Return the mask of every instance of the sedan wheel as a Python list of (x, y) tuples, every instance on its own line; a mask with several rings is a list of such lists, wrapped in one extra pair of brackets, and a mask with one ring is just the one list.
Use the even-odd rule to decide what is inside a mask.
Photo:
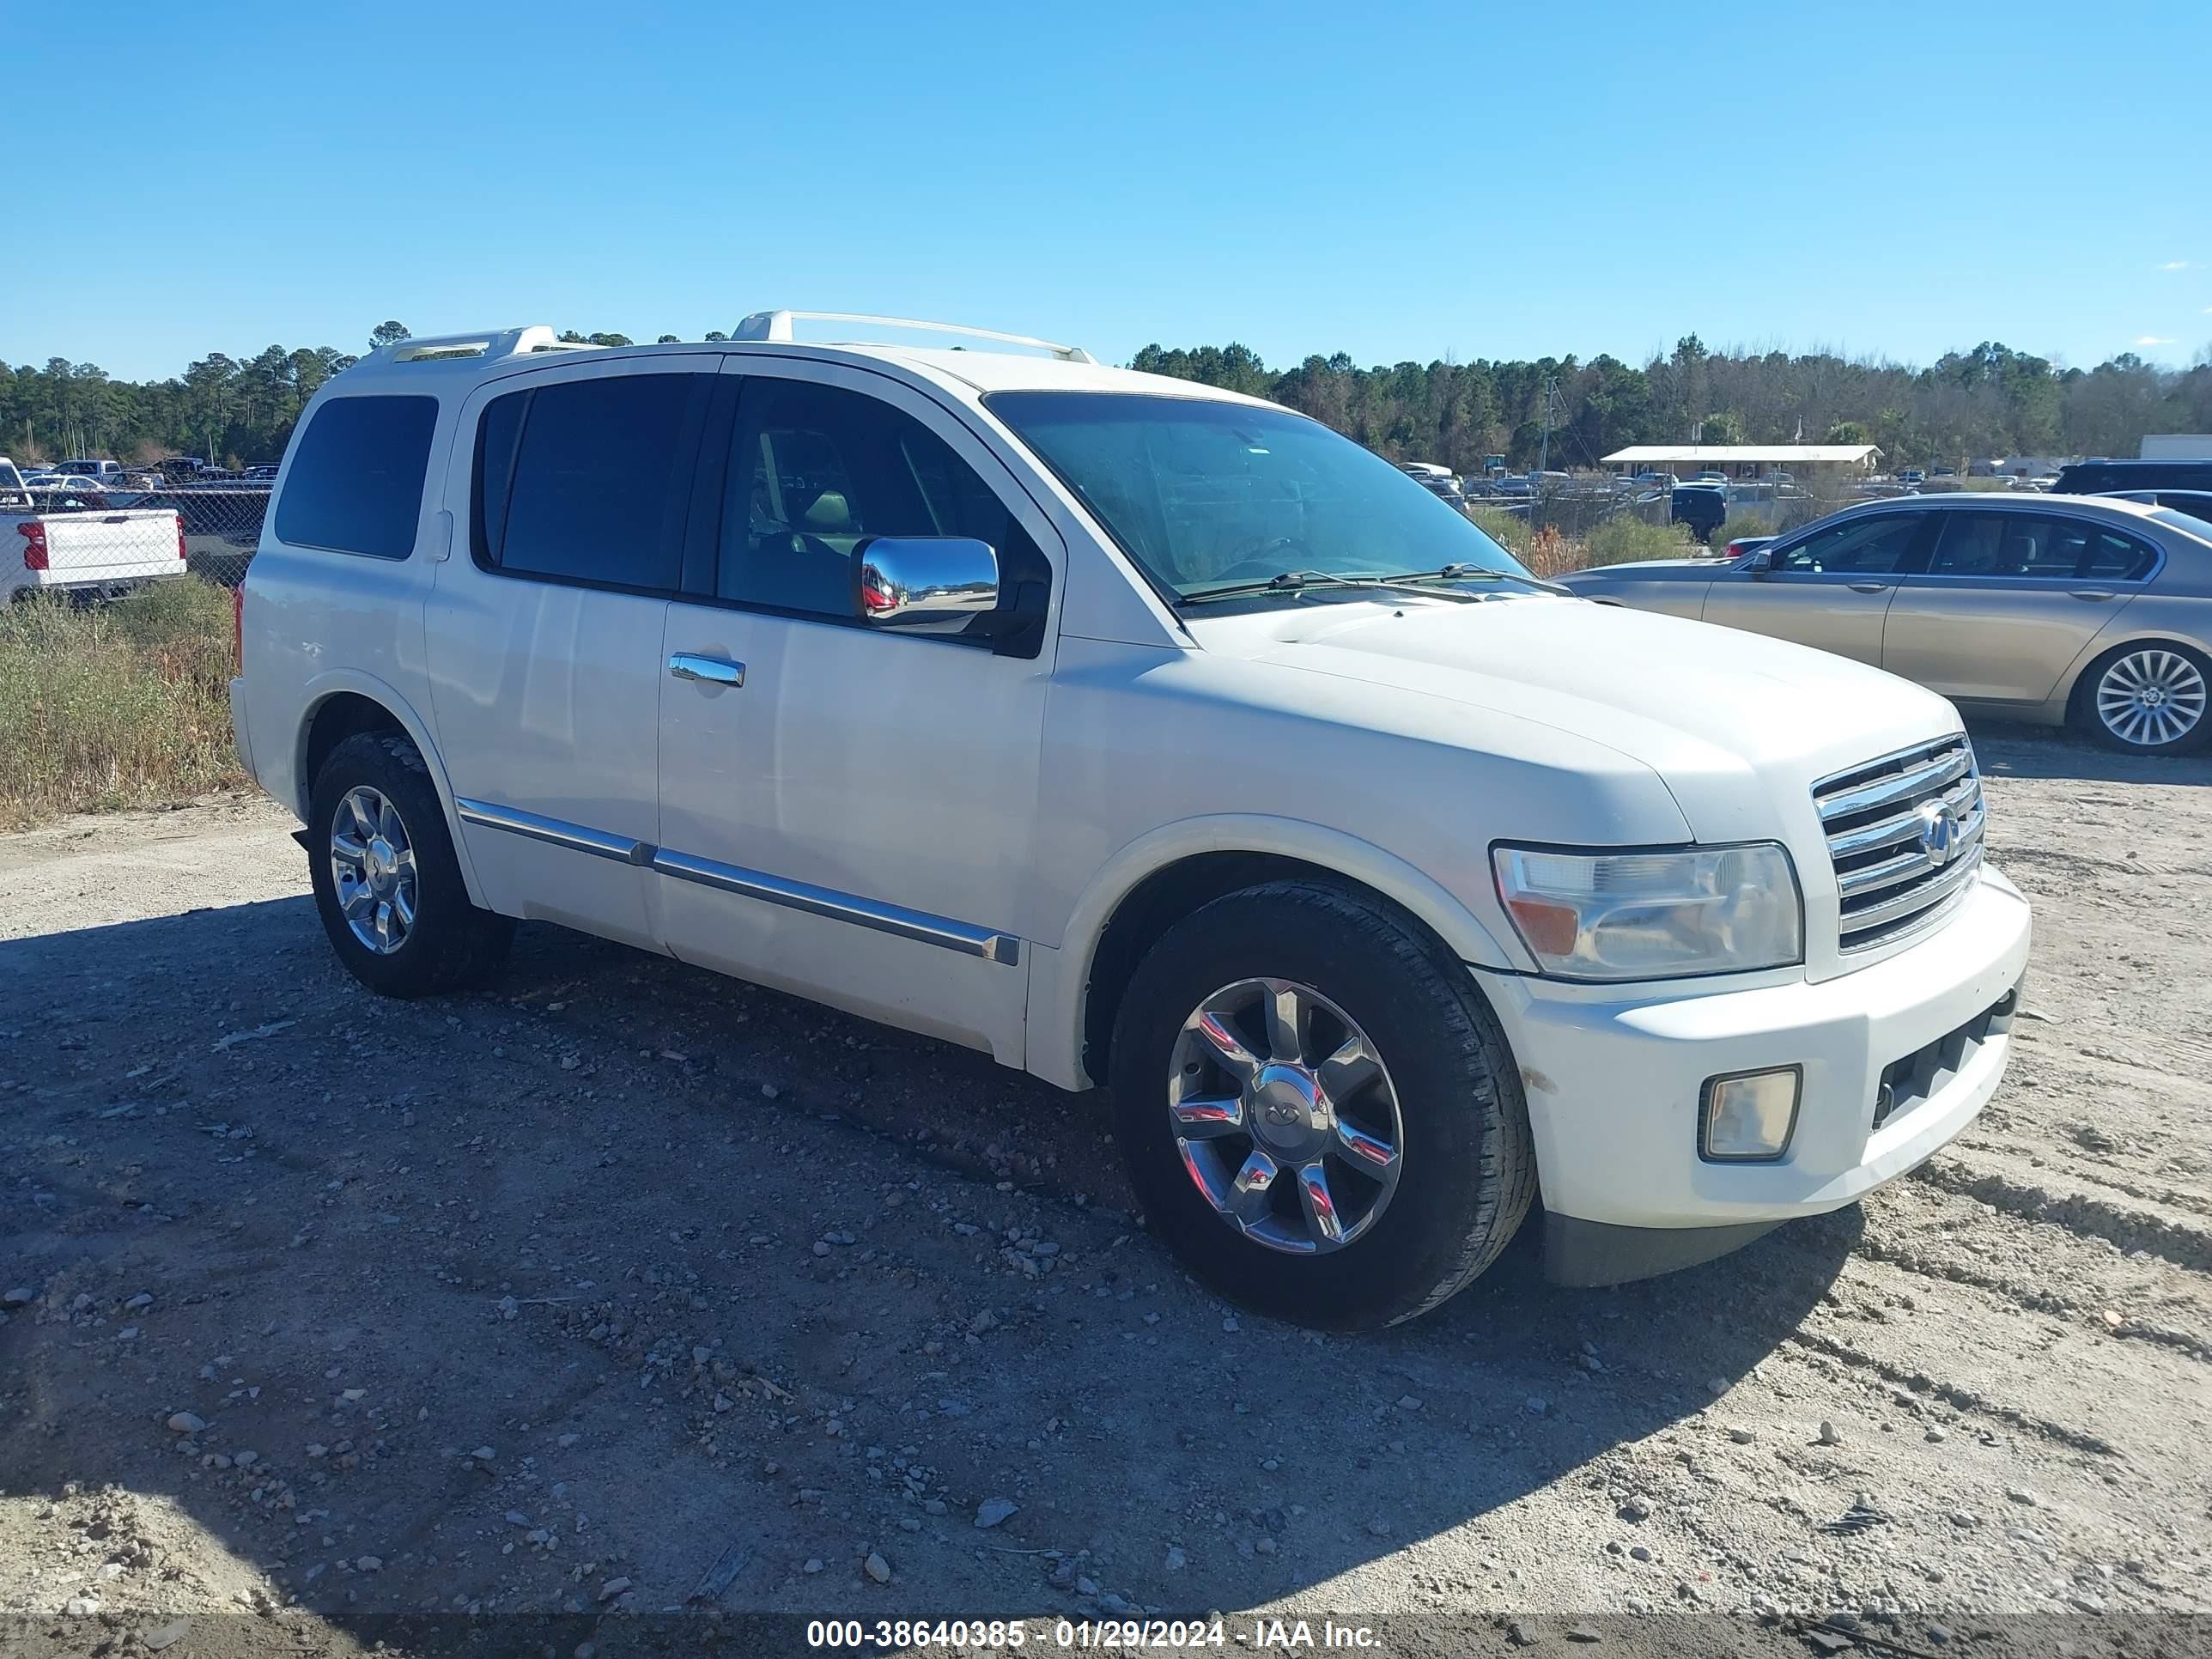
[(2206, 673), (2190, 655), (2165, 646), (2148, 646), (2119, 654), (2106, 665), (2094, 688), (2093, 708), (2101, 734), (2117, 746), (2132, 750), (2172, 750), (2189, 744), (2199, 736), (2208, 707)]

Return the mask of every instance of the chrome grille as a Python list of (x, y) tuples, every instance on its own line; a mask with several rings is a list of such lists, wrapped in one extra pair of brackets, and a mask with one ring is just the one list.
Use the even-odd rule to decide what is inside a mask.
[[(1815, 782), (1813, 791), (1840, 890), (1839, 948), (1845, 952), (1869, 948), (1932, 924), (1971, 887), (1982, 860), (1985, 817), (1978, 773), (1971, 744), (1962, 733), (1893, 754)], [(1948, 853), (1939, 858), (1931, 846), (1942, 832), (1929, 833), (1931, 822), (1948, 813), (1953, 831)]]

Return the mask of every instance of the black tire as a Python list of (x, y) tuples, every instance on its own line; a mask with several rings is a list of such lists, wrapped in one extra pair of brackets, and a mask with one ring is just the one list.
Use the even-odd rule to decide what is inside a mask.
[[(2212, 685), (2212, 663), (2203, 653), (2175, 641), (2136, 640), (2100, 654), (2079, 678), (2073, 700), (2072, 715), (2075, 725), (2103, 746), (2119, 752), (2148, 756), (2176, 756), (2191, 752), (2212, 738), (2212, 708), (2204, 702), (2205, 688)], [(2099, 711), (2100, 690), (2118, 664), (2145, 653), (2163, 653), (2195, 669), (2197, 714), (2191, 729), (2170, 740), (2149, 743), (2131, 740), (2108, 725)]]
[[(1534, 1200), (1537, 1171), (1520, 1080), (1501, 1028), (1466, 970), (1409, 917), (1367, 895), (1321, 879), (1290, 879), (1255, 886), (1211, 902), (1170, 929), (1139, 965), (1118, 1012), (1109, 1066), (1118, 1138), (1137, 1194), (1152, 1228), (1203, 1283), (1237, 1303), (1293, 1322), (1328, 1329), (1373, 1329), (1411, 1319), (1437, 1305), (1485, 1271), (1512, 1238)], [(1205, 998), (1245, 978), (1288, 979), (1314, 988), (1366, 1032), (1395, 1086), (1404, 1130), (1402, 1166), (1395, 1192), (1367, 1231), (1336, 1250), (1301, 1256), (1253, 1242), (1217, 1213), (1185, 1170), (1169, 1120), (1168, 1082), (1182, 1026)]]
[[(334, 747), (313, 783), (307, 831), (310, 871), (319, 914), (339, 960), (362, 984), (383, 996), (410, 999), (457, 991), (483, 983), (501, 966), (512, 939), (514, 921), (471, 903), (448, 833), (443, 808), (423, 759), (409, 738), (397, 732), (368, 732), (349, 738)], [(349, 792), (366, 786), (389, 800), (403, 821), (416, 862), (415, 921), (397, 949), (381, 955), (357, 939), (341, 908), (329, 844), (337, 814)]]

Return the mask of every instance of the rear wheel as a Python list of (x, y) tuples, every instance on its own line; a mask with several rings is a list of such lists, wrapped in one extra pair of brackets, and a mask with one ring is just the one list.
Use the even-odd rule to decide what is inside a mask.
[(2125, 645), (2100, 659), (2083, 676), (2076, 717), (2102, 744), (2122, 751), (2146, 754), (2179, 754), (2197, 748), (2212, 732), (2208, 723), (2208, 682), (2212, 680), (2212, 666), (2197, 653), (2179, 645), (2152, 641)]
[(1440, 1303), (1486, 1268), (1520, 1225), (1534, 1197), (1535, 1172), (1524, 1104), (1503, 1035), (1466, 971), (1403, 915), (1354, 890), (1320, 881), (1280, 881), (1211, 902), (1167, 932), (1137, 969), (1116, 1024), (1111, 1068), (1118, 1135), (1136, 1190), (1154, 1227), (1201, 1279), (1231, 1298), (1279, 1317), (1328, 1328), (1374, 1328), (1413, 1317)]
[(311, 798), (308, 828), (311, 873), (319, 912), (338, 957), (357, 979), (381, 994), (409, 999), (464, 988), (488, 979), (503, 960), (512, 937), (513, 921), (470, 902), (447, 830), (443, 808), (422, 758), (406, 737), (394, 732), (370, 732), (350, 737), (335, 747), (319, 772)]

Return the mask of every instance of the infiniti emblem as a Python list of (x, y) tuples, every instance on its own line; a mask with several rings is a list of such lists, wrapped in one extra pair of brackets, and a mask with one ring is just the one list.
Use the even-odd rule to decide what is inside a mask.
[(1940, 868), (1948, 863), (1957, 850), (1961, 827), (1955, 811), (1945, 802), (1933, 801), (1921, 807), (1917, 815), (1922, 821), (1917, 844), (1933, 868)]
[(1281, 1101), (1271, 1101), (1263, 1107), (1264, 1116), (1269, 1123), (1279, 1127), (1286, 1127), (1302, 1122), (1305, 1115), (1295, 1103)]

